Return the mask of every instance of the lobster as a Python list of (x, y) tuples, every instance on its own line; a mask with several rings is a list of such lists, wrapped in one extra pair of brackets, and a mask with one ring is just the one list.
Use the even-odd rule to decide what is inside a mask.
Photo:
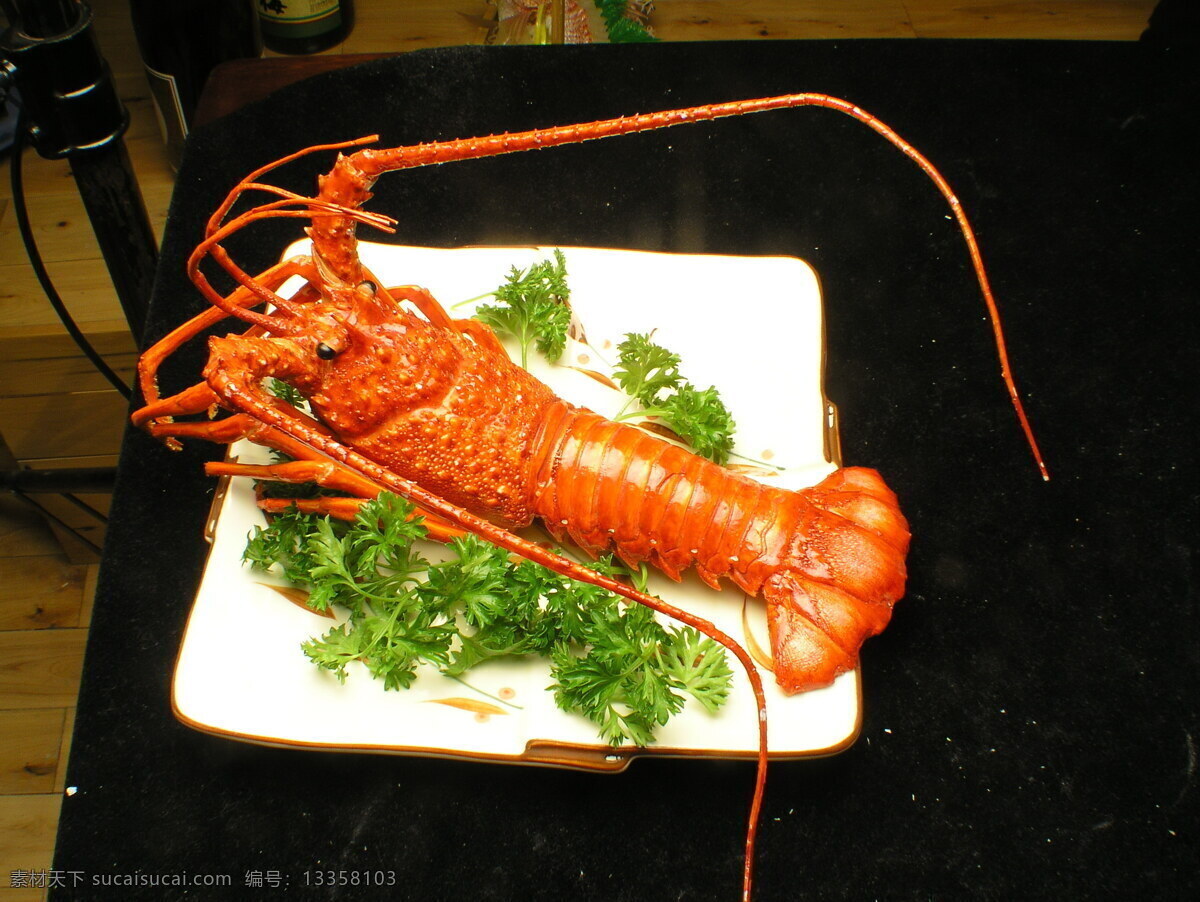
[[(631, 566), (647, 562), (674, 579), (690, 568), (716, 589), (726, 579), (766, 604), (776, 680), (787, 693), (821, 687), (855, 666), (862, 641), (884, 629), (904, 589), (909, 530), (895, 496), (875, 470), (857, 467), (838, 469), (815, 486), (797, 491), (770, 487), (718, 466), (636, 427), (614, 423), (564, 401), (510, 359), (494, 333), (479, 321), (452, 319), (428, 292), (415, 286), (384, 287), (360, 261), (355, 230), (360, 223), (388, 231), (395, 220), (362, 209), (376, 179), (388, 171), (556, 146), (703, 120), (799, 106), (819, 106), (847, 114), (886, 137), (931, 177), (960, 223), (991, 318), (1005, 383), (1038, 466), (1046, 472), (1009, 370), (999, 318), (974, 235), (957, 198), (931, 163), (878, 119), (844, 100), (817, 94), (796, 94), (630, 116), (578, 125), (386, 149), (366, 147), (375, 137), (307, 148), (254, 171), (236, 185), (211, 218), (187, 265), (190, 278), (211, 306), (148, 348), (139, 361), (139, 385), (145, 401), (132, 422), (175, 448), (186, 437), (227, 443), (246, 438), (284, 453), (291, 459), (271, 465), (210, 462), (207, 473), (321, 484), (351, 497), (260, 501), (267, 510), (286, 504), (343, 517), (382, 491), (396, 492), (415, 505), (435, 539), (469, 531), (563, 574), (600, 585), (700, 630), (729, 648), (746, 670), (759, 709), (758, 765), (745, 848), (743, 895), (749, 899), (754, 843), (767, 770), (767, 721), (762, 682), (751, 656), (732, 638), (707, 621), (513, 534), (537, 518), (556, 536), (595, 554), (610, 550)], [(260, 219), (306, 218), (312, 254), (281, 262), (256, 277), (243, 272), (221, 245), (230, 235)], [(243, 333), (210, 338), (204, 381), (164, 398), (156, 378), (162, 362), (181, 345), (230, 317), (248, 324)], [(317, 151), (340, 151), (312, 198), (259, 181), (272, 169)], [(311, 415), (273, 397), (262, 384), (269, 376), (286, 382), (307, 399)], [(225, 296), (211, 285), (200, 264), (210, 257), (238, 283)], [(234, 205), (251, 190), (274, 197), (235, 215)], [(294, 276), (303, 286), (288, 298), (278, 292)], [(222, 419), (177, 419), (227, 409)]]

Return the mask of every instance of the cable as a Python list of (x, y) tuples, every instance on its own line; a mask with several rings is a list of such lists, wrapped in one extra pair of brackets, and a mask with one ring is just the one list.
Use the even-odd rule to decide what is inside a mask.
[(82, 352), (113, 387), (128, 401), (132, 396), (131, 388), (109, 366), (91, 344), (75, 322), (52, 283), (39, 251), (30, 225), (24, 192), (21, 162), (25, 144), (25, 131), (24, 112), (22, 108), (18, 113), (18, 117), (11, 157), (11, 179), (14, 208), (20, 233), (29, 259), (40, 284), (54, 310), (68, 333)]

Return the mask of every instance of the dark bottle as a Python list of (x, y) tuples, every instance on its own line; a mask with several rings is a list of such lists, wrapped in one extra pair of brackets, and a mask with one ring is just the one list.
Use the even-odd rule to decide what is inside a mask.
[(184, 141), (199, 99), (209, 74), (216, 65), (227, 60), (260, 56), (262, 47), (253, 0), (131, 0), (131, 12), (135, 32), (168, 150), (174, 165), (178, 165)]
[(332, 47), (344, 40), (353, 27), (353, 0), (257, 0), (258, 12), (264, 43), (269, 50), (284, 54), (313, 54)]

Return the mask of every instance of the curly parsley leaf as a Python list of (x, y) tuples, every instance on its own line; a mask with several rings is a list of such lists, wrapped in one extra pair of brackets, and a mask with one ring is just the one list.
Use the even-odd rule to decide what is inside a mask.
[(652, 341), (652, 333), (646, 335), (631, 333), (618, 346), (619, 364), (614, 376), (623, 390), (643, 406), (641, 410), (619, 414), (617, 419), (639, 416), (659, 418), (698, 454), (723, 465), (732, 453), (735, 422), (715, 387), (699, 391), (679, 374), (680, 357)]
[[(715, 388), (697, 390), (680, 375), (680, 356), (653, 341), (652, 333), (628, 333), (617, 347), (618, 359), (613, 376), (619, 387), (643, 408), (627, 414), (624, 408), (617, 417), (618, 421), (632, 416), (657, 417), (699, 455), (721, 464), (726, 463), (733, 449), (734, 421)], [(501, 306), (484, 305), (476, 309), (475, 317), (493, 328), (498, 334), (514, 336), (521, 348), (521, 366), (527, 366), (529, 344), (534, 344), (553, 363), (561, 357), (571, 320), (565, 261), (562, 251), (555, 249), (555, 261), (545, 260), (523, 271), (513, 267), (505, 284), (493, 293)]]
[[(372, 591), (377, 593), (390, 585), (402, 586), (406, 581), (426, 570), (430, 564), (413, 548), (413, 543), (427, 535), (422, 518), (414, 515), (412, 506), (395, 495), (386, 493), (363, 505), (360, 509), (348, 539), (348, 548), (353, 556), (353, 567), (356, 574), (372, 586)], [(388, 572), (383, 575), (379, 572), (382, 567)]]
[(648, 745), (653, 739), (653, 721), (627, 703), (625, 666), (621, 658), (596, 654), (579, 658), (567, 645), (557, 647), (552, 655), (552, 673), (556, 681), (555, 701), (562, 710), (579, 712), (598, 725), (603, 739), (614, 746), (628, 741), (640, 746)]
[[(309, 606), (318, 611), (327, 611), (343, 584), (336, 580), (323, 580), (313, 583), (312, 574), (318, 567), (329, 566), (327, 539), (314, 527), (318, 519), (295, 508), (290, 508), (276, 515), (271, 525), (267, 528), (257, 527), (248, 540), (242, 559), (254, 569), (266, 571), (278, 567), (278, 572), (292, 584), (310, 587)], [(331, 525), (332, 530), (343, 528), (341, 524)]]
[(307, 402), (305, 398), (298, 389), (294, 388), (291, 384), (277, 378), (272, 377), (267, 380), (267, 387), (269, 392), (286, 403), (298, 408), (304, 408)]
[(450, 647), (456, 633), (453, 624), (435, 621), (438, 612), (418, 609), (414, 612), (369, 618), (359, 624), (357, 630), (370, 640), (363, 652), (361, 659), (373, 677), (383, 680), (385, 690), (407, 688), (415, 681), (417, 665), (425, 661), (440, 667), (448, 663)]
[(715, 713), (727, 699), (731, 688), (733, 673), (725, 656), (725, 649), (713, 639), (703, 636), (694, 628), (687, 627), (680, 629), (673, 629), (659, 659), (664, 670), (676, 686), (691, 695), (710, 713)]
[(346, 677), (346, 667), (361, 656), (361, 636), (351, 633), (352, 626), (348, 623), (331, 630), (319, 639), (312, 639), (302, 644), (302, 649), (312, 662), (321, 668), (332, 671), (340, 682), (344, 684)]
[(554, 249), (554, 260), (544, 260), (523, 271), (513, 267), (505, 283), (492, 293), (500, 305), (485, 305), (477, 308), (474, 316), (500, 334), (514, 336), (521, 348), (521, 366), (527, 366), (528, 350), (531, 343), (551, 362), (558, 360), (564, 349), (572, 314), (568, 302), (570, 293), (566, 280), (566, 262), (562, 250)]
[(450, 544), (456, 559), (433, 565), (429, 570), (426, 581), (420, 591), (423, 599), (433, 604), (443, 600), (462, 610), (467, 623), (477, 628), (488, 626), (505, 603), (507, 552), (471, 534), (456, 539)]
[(656, 42), (658, 40), (645, 25), (643, 17), (630, 11), (628, 0), (595, 0), (595, 4), (601, 15), (610, 43)]
[(585, 651), (579, 655), (567, 644), (559, 644), (552, 653), (552, 675), (556, 681), (555, 700), (561, 709), (581, 713), (597, 724), (603, 737), (614, 745), (627, 741), (644, 746), (656, 726), (661, 726), (682, 709), (685, 699), (676, 692), (669, 675), (659, 666), (658, 658), (667, 634), (648, 609), (635, 604), (615, 603), (591, 610), (583, 630), (586, 637)]
[(618, 344), (618, 364), (613, 376), (624, 392), (648, 407), (656, 406), (663, 391), (677, 389), (682, 378), (679, 372), (680, 356), (651, 341), (652, 334), (627, 333), (625, 339)]
[(686, 383), (664, 401), (661, 416), (670, 428), (686, 440), (698, 454), (720, 464), (725, 464), (733, 450), (735, 426), (732, 416), (722, 401), (715, 387), (699, 390)]

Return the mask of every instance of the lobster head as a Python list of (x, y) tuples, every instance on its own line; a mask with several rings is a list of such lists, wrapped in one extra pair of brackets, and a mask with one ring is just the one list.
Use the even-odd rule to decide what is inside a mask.
[[(276, 310), (267, 335), (248, 333), (210, 339), (210, 357), (204, 375), (217, 394), (236, 404), (237, 390), (221, 387), (231, 380), (245, 391), (271, 377), (289, 385), (306, 398), (315, 418), (348, 441), (364, 436), (417, 409), (439, 406), (450, 393), (463, 358), (461, 343), (447, 333), (449, 321), (439, 306), (435, 312), (436, 323), (422, 313), (421, 305), (410, 305), (367, 280), (353, 288), (327, 289), (322, 298), (304, 303), (288, 303)], [(400, 295), (415, 295), (423, 302), (421, 289), (399, 289)]]

